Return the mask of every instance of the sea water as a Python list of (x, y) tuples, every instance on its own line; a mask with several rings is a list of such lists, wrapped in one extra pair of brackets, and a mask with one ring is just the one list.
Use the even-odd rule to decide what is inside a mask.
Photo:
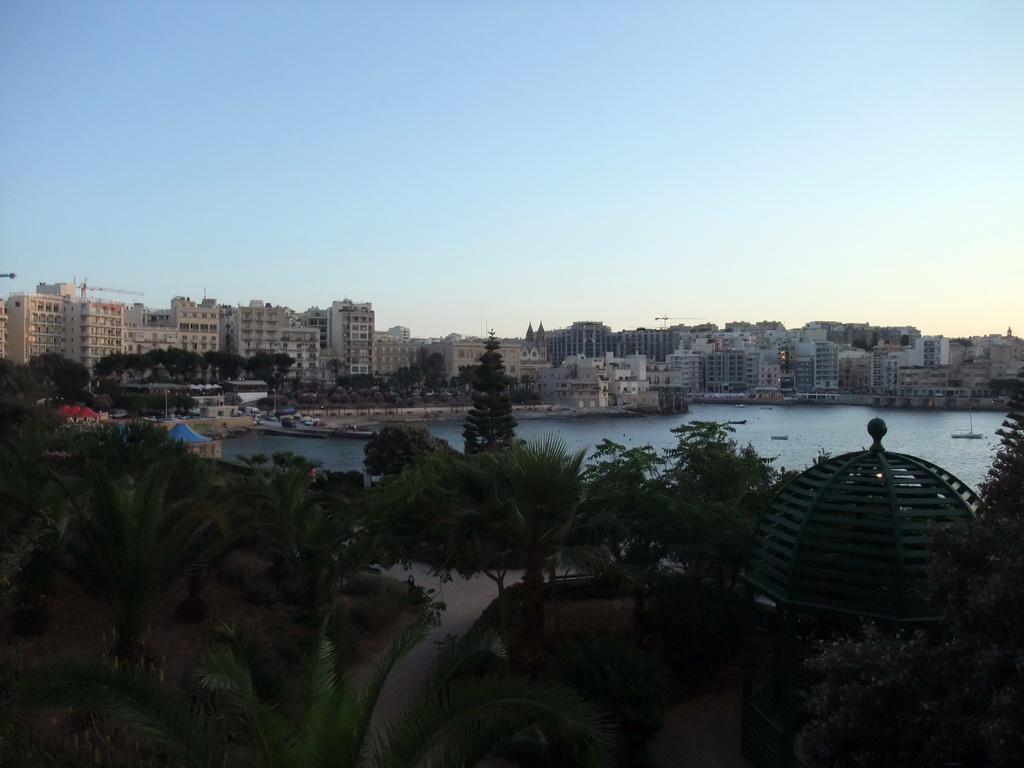
[[(870, 419), (881, 416), (889, 427), (883, 442), (885, 450), (913, 455), (939, 465), (975, 489), (986, 474), (1000, 442), (996, 431), (1005, 419), (1004, 412), (976, 412), (878, 408), (863, 406), (829, 405), (740, 406), (724, 404), (694, 404), (688, 413), (637, 417), (609, 416), (553, 416), (520, 419), (516, 432), (523, 439), (542, 439), (553, 434), (563, 439), (571, 450), (592, 449), (605, 438), (628, 447), (647, 445), (661, 451), (677, 444), (672, 428), (694, 421), (746, 421), (732, 426), (734, 438), (740, 445), (751, 445), (760, 455), (774, 459), (776, 468), (802, 470), (810, 466), (821, 452), (836, 455), (865, 449), (872, 443), (865, 426)], [(281, 451), (297, 452), (333, 471), (362, 470), (364, 441), (352, 439), (307, 439), (256, 434), (223, 441), (222, 456), (228, 459), (260, 453), (268, 455)], [(426, 422), (422, 425), (460, 450), (463, 446), (462, 421)], [(952, 433), (972, 426), (982, 439), (951, 439)]]

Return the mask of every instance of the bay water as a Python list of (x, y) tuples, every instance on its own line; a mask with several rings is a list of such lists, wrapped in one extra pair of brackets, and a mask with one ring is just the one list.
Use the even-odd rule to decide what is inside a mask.
[[(516, 431), (524, 440), (559, 435), (571, 449), (592, 449), (605, 438), (629, 447), (649, 445), (660, 451), (675, 446), (677, 439), (671, 428), (695, 421), (746, 421), (734, 426), (733, 438), (741, 445), (750, 444), (760, 455), (774, 459), (776, 467), (799, 470), (807, 468), (821, 452), (836, 455), (865, 449), (872, 443), (865, 426), (874, 417), (882, 417), (889, 427), (882, 444), (889, 451), (913, 455), (941, 466), (975, 489), (988, 471), (999, 444), (997, 430), (1005, 419), (1005, 412), (988, 411), (978, 412), (875, 408), (863, 406), (829, 405), (739, 406), (727, 404), (694, 404), (688, 413), (636, 417), (614, 416), (562, 416), (547, 414), (539, 418), (522, 417)], [(362, 470), (364, 440), (351, 439), (315, 439), (257, 434), (224, 440), (222, 450), (224, 459), (286, 451), (298, 453), (332, 471)], [(440, 421), (422, 423), (433, 434), (444, 439), (461, 451), (463, 446), (462, 421)], [(982, 439), (952, 439), (952, 433), (972, 426)]]

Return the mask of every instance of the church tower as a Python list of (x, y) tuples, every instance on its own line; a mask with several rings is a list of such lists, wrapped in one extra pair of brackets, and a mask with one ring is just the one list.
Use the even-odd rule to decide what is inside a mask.
[(542, 320), (539, 324), (534, 340), (539, 354), (539, 359), (546, 362), (548, 360), (546, 338), (546, 333), (543, 326)]

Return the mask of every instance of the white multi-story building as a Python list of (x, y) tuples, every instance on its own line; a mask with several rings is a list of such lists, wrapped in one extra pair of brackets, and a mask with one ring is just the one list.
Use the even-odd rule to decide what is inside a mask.
[(373, 373), (373, 352), (375, 316), (371, 303), (359, 303), (346, 299), (332, 302), (327, 321), (328, 325), (327, 346), (341, 362), (340, 375), (367, 375)]
[(318, 375), (320, 353), (319, 330), (302, 324), (300, 316), (289, 308), (271, 305), (260, 300), (253, 300), (247, 305), (240, 305), (225, 312), (225, 349), (247, 358), (261, 352), (272, 354), (285, 353), (296, 360), (290, 372), (298, 379), (315, 379)]
[(213, 298), (204, 298), (199, 304), (187, 297), (174, 297), (171, 303), (171, 325), (178, 329), (180, 336), (180, 347), (188, 351), (202, 354), (208, 351), (216, 351), (220, 350), (221, 328), (223, 321), (223, 308)]
[(73, 283), (39, 284), (35, 293), (17, 293), (10, 296), (7, 303), (8, 317), (8, 355), (14, 362), (25, 363), (32, 358), (48, 352), (58, 353), (71, 360), (77, 361), (91, 370), (99, 359), (108, 354), (125, 352), (126, 308), (123, 302), (88, 297)]
[(610, 406), (658, 408), (658, 393), (650, 391), (646, 357), (642, 355), (630, 355), (616, 358), (611, 352), (606, 352), (604, 356), (599, 358), (574, 357), (565, 359), (560, 366), (538, 371), (538, 383), (542, 399), (553, 404), (576, 408), (594, 408)]
[(839, 366), (838, 347), (829, 341), (799, 341), (794, 345), (795, 359), (795, 384), (797, 392), (837, 392), (839, 384)]
[(945, 366), (950, 364), (950, 347), (949, 340), (940, 336), (923, 336), (913, 340), (913, 347), (908, 352), (908, 365), (926, 367)]

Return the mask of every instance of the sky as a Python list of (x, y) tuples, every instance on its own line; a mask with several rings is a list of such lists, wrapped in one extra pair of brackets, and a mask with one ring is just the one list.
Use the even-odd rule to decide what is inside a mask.
[(1024, 329), (1024, 2), (929, 0), (604, 2), (600, 0), (238, 1), (117, 2), (5, 0), (0, 5), (0, 271), (18, 275), (0, 286), (0, 296), (70, 280), (145, 294), (103, 296), (165, 308), (177, 294), (235, 304), (258, 299), (300, 311), (346, 298), (373, 304), (378, 330), (401, 324), (421, 338), (457, 333), (522, 336), (529, 322), (549, 330), (596, 319), (616, 330), (676, 323), (778, 320), (793, 328), (815, 319), (915, 326), (925, 333), (958, 337)]

